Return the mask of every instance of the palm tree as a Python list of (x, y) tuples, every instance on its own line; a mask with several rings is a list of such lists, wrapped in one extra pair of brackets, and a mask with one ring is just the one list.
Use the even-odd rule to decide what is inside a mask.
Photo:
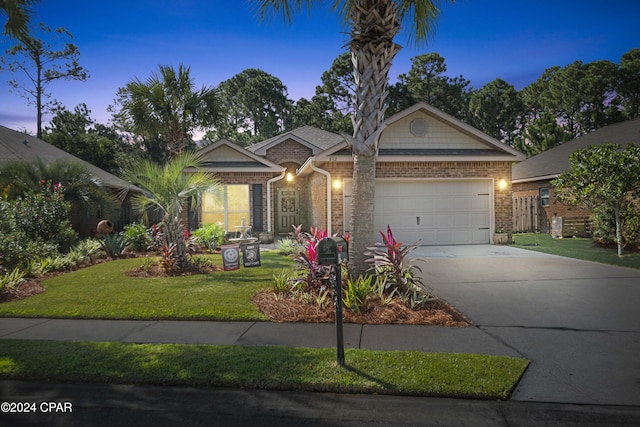
[[(400, 29), (401, 20), (411, 20), (410, 38), (421, 42), (432, 34), (435, 21), (440, 12), (438, 0), (335, 0), (331, 3), (350, 29), (349, 44), (353, 66), (355, 89), (354, 111), (352, 117), (353, 135), (345, 135), (354, 156), (353, 187), (353, 213), (350, 219), (350, 265), (353, 275), (363, 274), (367, 269), (364, 252), (371, 245), (373, 236), (376, 163), (379, 137), (384, 128), (385, 100), (388, 93), (387, 86), (389, 70), (393, 59), (401, 47), (393, 41)], [(269, 11), (283, 14), (286, 21), (291, 21), (292, 14), (300, 9), (322, 2), (310, 0), (254, 0), (263, 19)]]
[(115, 201), (104, 190), (101, 181), (89, 172), (83, 164), (63, 159), (59, 159), (49, 163), (45, 163), (40, 159), (33, 161), (22, 161), (8, 162), (0, 165), (0, 190), (7, 199), (12, 200), (28, 193), (37, 193), (43, 190), (45, 186), (61, 185), (61, 193), (66, 201), (76, 204), (80, 209), (86, 210), (93, 206), (105, 205)]
[(28, 25), (30, 20), (31, 8), (38, 0), (0, 0), (0, 10), (3, 10), (7, 16), (7, 20), (4, 26), (4, 32), (9, 35), (17, 38), (26, 35), (28, 31)]
[(117, 200), (104, 187), (101, 181), (88, 170), (83, 164), (65, 159), (59, 159), (49, 163), (45, 163), (40, 159), (32, 161), (22, 161), (8, 162), (0, 165), (0, 196), (9, 200), (13, 200), (30, 193), (40, 193), (54, 190), (59, 191), (65, 201), (71, 203), (71, 215), (69, 219), (76, 230), (81, 233), (88, 233), (91, 228), (91, 223), (99, 212), (112, 212), (117, 210)]
[(186, 255), (186, 247), (183, 232), (184, 225), (181, 219), (182, 210), (187, 202), (191, 200), (191, 206), (195, 207), (202, 192), (216, 192), (220, 187), (220, 182), (212, 173), (200, 170), (202, 158), (191, 152), (186, 152), (175, 156), (164, 165), (159, 165), (151, 160), (144, 160), (127, 168), (124, 174), (124, 178), (141, 189), (143, 193), (134, 193), (131, 197), (132, 205), (143, 212), (160, 212), (162, 216), (163, 238), (166, 245), (175, 245), (174, 257), (177, 268), (183, 268), (187, 266), (189, 261)]
[(219, 108), (216, 89), (203, 86), (199, 91), (195, 91), (190, 75), (190, 68), (180, 65), (177, 71), (171, 66), (160, 66), (160, 74), (154, 73), (144, 82), (136, 78), (118, 91), (118, 101), (122, 107), (121, 112), (114, 114), (122, 123), (125, 128), (152, 141), (161, 140), (166, 144), (166, 157), (171, 157), (193, 147), (192, 135), (193, 129), (210, 127), (217, 121)]

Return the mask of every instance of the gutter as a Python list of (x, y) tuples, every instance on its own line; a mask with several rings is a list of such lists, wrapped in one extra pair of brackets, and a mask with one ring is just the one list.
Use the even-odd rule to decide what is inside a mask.
[(280, 175), (270, 179), (267, 182), (267, 232), (272, 233), (272, 213), (271, 192), (271, 187), (273, 183), (282, 179), (286, 176), (286, 169), (284, 169)]

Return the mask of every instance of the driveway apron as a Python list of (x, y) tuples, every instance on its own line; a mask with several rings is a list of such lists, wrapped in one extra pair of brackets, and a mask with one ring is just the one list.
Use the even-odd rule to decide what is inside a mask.
[(594, 404), (640, 405), (640, 274), (640, 270), (612, 266), (551, 255), (505, 246), (478, 245), (474, 246), (420, 247), (411, 253), (415, 264), (421, 268), (424, 281), (434, 293), (460, 310), (484, 333), (533, 361), (513, 394), (513, 400)]

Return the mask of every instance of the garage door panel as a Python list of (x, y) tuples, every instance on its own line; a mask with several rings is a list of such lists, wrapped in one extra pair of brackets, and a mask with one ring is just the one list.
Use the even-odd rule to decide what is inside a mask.
[(376, 214), (374, 219), (376, 230), (384, 230), (389, 223), (397, 239), (406, 243), (411, 243), (421, 239), (421, 244), (426, 245), (461, 244), (489, 243), (490, 197), (491, 182), (487, 180), (451, 180), (399, 181), (380, 181), (376, 183)]
[[(491, 213), (491, 195), (492, 181), (487, 179), (454, 179), (450, 180), (418, 180), (414, 181), (394, 180), (380, 180), (376, 182), (376, 195), (374, 220), (375, 240), (381, 241), (378, 230), (385, 230), (390, 225), (396, 238), (406, 244), (421, 240), (422, 245), (468, 244), (490, 243), (489, 228)], [(348, 183), (345, 187), (345, 214), (349, 214), (351, 188)]]

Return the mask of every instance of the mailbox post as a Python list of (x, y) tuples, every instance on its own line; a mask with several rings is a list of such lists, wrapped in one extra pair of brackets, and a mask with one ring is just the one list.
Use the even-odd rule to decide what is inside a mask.
[(333, 296), (336, 309), (337, 355), (337, 363), (341, 366), (345, 365), (344, 356), (343, 321), (342, 304), (341, 269), (339, 263), (339, 252), (337, 242), (330, 238), (324, 238), (317, 243), (316, 250), (318, 264), (330, 266), (329, 277), (330, 284), (333, 286)]

